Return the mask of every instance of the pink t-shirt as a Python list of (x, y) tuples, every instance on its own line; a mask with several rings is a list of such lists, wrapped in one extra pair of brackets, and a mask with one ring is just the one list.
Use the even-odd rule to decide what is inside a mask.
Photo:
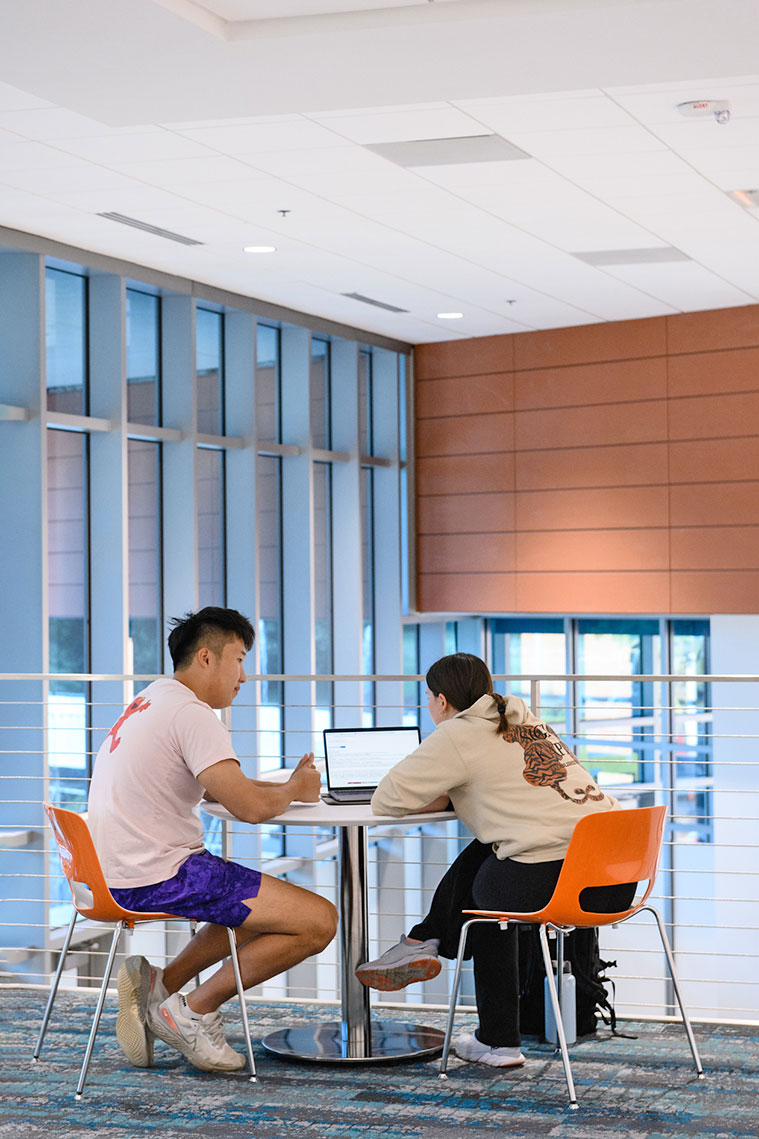
[(109, 732), (98, 751), (89, 796), (89, 825), (108, 885), (124, 888), (155, 884), (173, 877), (189, 856), (203, 849), (202, 828), (197, 808), (204, 791), (196, 776), (219, 761), (236, 758), (228, 731), (208, 704), (199, 700), (183, 683), (168, 677), (153, 682), (136, 697)]

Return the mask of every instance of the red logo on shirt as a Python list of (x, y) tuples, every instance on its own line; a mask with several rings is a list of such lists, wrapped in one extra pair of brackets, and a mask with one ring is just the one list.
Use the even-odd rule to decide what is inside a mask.
[(105, 738), (111, 737), (110, 751), (111, 753), (117, 748), (121, 741), (121, 737), (117, 734), (130, 716), (137, 712), (141, 712), (147, 709), (151, 704), (150, 700), (146, 701), (139, 695), (125, 710), (121, 717), (113, 726)]

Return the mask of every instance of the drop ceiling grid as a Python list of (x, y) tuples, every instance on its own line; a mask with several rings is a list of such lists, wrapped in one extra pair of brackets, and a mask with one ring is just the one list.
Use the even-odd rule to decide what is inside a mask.
[[(733, 145), (716, 125), (666, 119), (663, 108), (670, 94), (643, 93), (647, 115), (664, 123), (649, 130), (633, 117), (635, 94), (611, 97), (600, 91), (521, 100), (513, 98), (352, 113), (275, 116), (262, 120), (111, 128), (59, 107), (25, 105), (23, 96), (0, 84), (0, 179), (4, 208), (17, 218), (64, 225), (106, 241), (109, 223), (86, 215), (112, 209), (213, 242), (236, 282), (254, 271), (234, 268), (235, 243), (250, 240), (250, 232), (285, 233), (275, 218), (277, 208), (294, 208), (308, 223), (292, 226), (280, 249), (292, 263), (255, 271), (255, 287), (308, 278), (308, 288), (326, 295), (343, 283), (369, 295), (388, 290), (380, 299), (412, 308), (425, 325), (435, 329), (432, 301), (458, 297), (453, 289), (458, 265), (471, 281), (469, 335), (482, 319), (530, 327), (678, 311), (676, 277), (662, 278), (660, 266), (610, 274), (579, 265), (560, 250), (647, 247), (687, 239), (694, 250), (705, 216), (711, 211), (728, 241), (757, 241), (756, 220), (725, 197), (714, 198), (693, 167), (700, 161), (725, 169), (758, 157), (759, 119), (745, 121)], [(360, 143), (483, 133), (493, 129), (538, 158), (500, 164), (491, 174), (505, 189), (482, 187), (474, 171), (453, 167), (406, 171), (363, 150)], [(757, 294), (743, 291), (751, 274), (743, 271), (740, 284), (722, 280), (706, 262), (680, 275), (685, 295), (697, 308), (750, 302)], [(140, 247), (152, 265), (196, 264), (186, 250), (156, 250), (155, 239), (140, 234)], [(432, 290), (424, 284), (425, 253), (445, 256), (449, 269)], [(609, 181), (618, 178), (618, 190), (641, 169), (647, 184), (635, 197), (614, 194)], [(134, 234), (107, 239), (108, 251), (134, 256)], [(523, 309), (505, 315), (510, 292)], [(391, 251), (407, 237), (408, 252), (395, 258)], [(747, 85), (743, 96), (747, 107), (759, 86)], [(33, 171), (52, 170), (41, 187)], [(381, 331), (393, 333), (392, 317), (387, 313)], [(351, 321), (377, 318), (354, 310)], [(317, 280), (320, 256), (325, 267), (321, 286)], [(699, 186), (690, 202), (687, 188)]]

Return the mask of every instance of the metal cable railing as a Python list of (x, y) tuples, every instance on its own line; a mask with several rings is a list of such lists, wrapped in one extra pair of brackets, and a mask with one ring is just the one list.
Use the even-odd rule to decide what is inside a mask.
[[(662, 862), (652, 901), (661, 911), (673, 941), (685, 996), (694, 1017), (745, 1022), (759, 1021), (755, 934), (759, 926), (759, 868), (757, 831), (759, 779), (759, 676), (622, 676), (554, 675), (496, 677), (496, 687), (521, 695), (552, 724), (604, 788), (628, 805), (667, 804), (670, 812)], [(0, 984), (47, 984), (70, 914), (68, 891), (48, 835), (41, 804), (45, 799), (78, 810), (86, 807), (89, 773), (99, 744), (124, 706), (153, 676), (0, 674)], [(266, 676), (251, 677), (232, 709), (224, 713), (245, 772), (270, 778), (280, 765), (291, 766), (304, 750), (319, 750), (322, 727), (419, 722), (422, 704), (422, 676)], [(469, 837), (454, 820), (413, 828), (376, 828), (369, 831), (370, 930), (373, 954), (386, 948), (424, 914), (437, 881)], [(337, 899), (337, 842), (331, 829), (225, 823), (205, 815), (208, 847)], [(614, 972), (618, 1013), (662, 1017), (673, 1012), (672, 996), (655, 930), (642, 920), (602, 932), (602, 957), (618, 962)], [(256, 995), (281, 1000), (338, 1000), (338, 948), (334, 942), (321, 956), (260, 987)], [(102, 975), (107, 930), (84, 921), (77, 926), (67, 984), (91, 985)], [(125, 952), (142, 952), (158, 961), (175, 954), (187, 932), (167, 925), (135, 931)], [(433, 981), (390, 995), (393, 1003), (444, 1005), (450, 987), (448, 969)], [(472, 986), (467, 981), (462, 1000), (471, 1003)]]

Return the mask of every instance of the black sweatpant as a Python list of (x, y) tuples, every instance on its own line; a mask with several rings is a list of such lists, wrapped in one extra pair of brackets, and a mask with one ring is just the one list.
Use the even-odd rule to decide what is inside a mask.
[[(542, 908), (551, 898), (563, 864), (562, 860), (538, 863), (518, 862), (510, 859), (498, 860), (489, 845), (473, 841), (462, 851), (439, 883), (426, 917), (409, 931), (409, 936), (420, 940), (439, 939), (441, 957), (456, 958), (461, 927), (468, 917), (460, 911), (469, 908), (530, 912)], [(478, 1040), (491, 1047), (517, 1047), (520, 1043), (519, 1020), (519, 974), (517, 928), (514, 924), (502, 931), (493, 923), (472, 926), (469, 934), (467, 956), (473, 956), (476, 1000), (479, 1017)], [(635, 884), (612, 887), (594, 887), (583, 892), (583, 902), (594, 912), (615, 912), (628, 907), (635, 891)]]

